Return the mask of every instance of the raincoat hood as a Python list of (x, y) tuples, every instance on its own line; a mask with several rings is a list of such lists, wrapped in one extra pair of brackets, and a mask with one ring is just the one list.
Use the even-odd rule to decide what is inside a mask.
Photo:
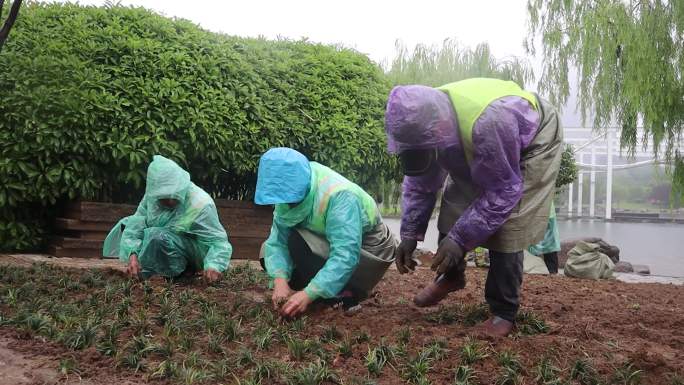
[(400, 153), (407, 150), (446, 148), (459, 143), (458, 125), (455, 112), (451, 102), (447, 94), (434, 88), (420, 85), (395, 86), (390, 93), (385, 116), (385, 128), (388, 138), (388, 152), (393, 153)]
[(268, 150), (261, 158), (259, 163), (255, 199), (256, 204), (263, 205), (293, 203), (301, 202), (306, 196), (310, 186), (311, 174), (311, 168), (308, 160), (304, 155), (293, 149), (280, 147)]
[(145, 195), (153, 200), (166, 199), (173, 199), (182, 203), (185, 199), (187, 192), (191, 185), (191, 181), (189, 173), (182, 168), (175, 162), (160, 155), (155, 155), (147, 170), (147, 178)]

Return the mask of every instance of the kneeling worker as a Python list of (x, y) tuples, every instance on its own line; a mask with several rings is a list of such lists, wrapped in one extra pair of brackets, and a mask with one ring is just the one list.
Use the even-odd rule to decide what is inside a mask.
[(290, 148), (272, 148), (260, 158), (255, 198), (256, 204), (265, 205), (275, 204), (275, 208), (271, 233), (262, 248), (262, 258), (266, 270), (273, 282), (273, 302), (283, 315), (292, 317), (304, 312), (313, 301), (319, 299), (329, 299), (340, 300), (348, 308), (366, 298), (394, 260), (396, 242), (388, 227), (384, 224), (374, 199), (357, 185), (327, 167), (315, 162), (311, 162), (302, 154)]
[(122, 219), (110, 232), (105, 242), (103, 256), (118, 256), (120, 260), (127, 264), (127, 272), (130, 276), (148, 278), (153, 275), (172, 277), (202, 271), (205, 279), (211, 282), (219, 280), (229, 264), (232, 252), (226, 231), (220, 223), (214, 201), (207, 193), (190, 181), (190, 174), (173, 161), (156, 154), (148, 168), (145, 194), (134, 215)]

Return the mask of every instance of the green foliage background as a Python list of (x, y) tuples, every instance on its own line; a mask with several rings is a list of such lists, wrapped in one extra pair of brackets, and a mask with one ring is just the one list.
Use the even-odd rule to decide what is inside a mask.
[(0, 57), (0, 249), (30, 249), (39, 246), (46, 227), (45, 218), (61, 199), (82, 198), (136, 203), (142, 195), (146, 168), (153, 154), (161, 154), (176, 160), (191, 173), (193, 181), (218, 198), (251, 199), (259, 155), (272, 146), (294, 147), (315, 160), (327, 164), (369, 189), (394, 169), (394, 161), (386, 154), (383, 123), (384, 105), (390, 86), (381, 69), (365, 56), (351, 50), (297, 41), (273, 41), (237, 38), (204, 31), (188, 21), (168, 19), (141, 8), (115, 6), (102, 8), (62, 4), (26, 4)]

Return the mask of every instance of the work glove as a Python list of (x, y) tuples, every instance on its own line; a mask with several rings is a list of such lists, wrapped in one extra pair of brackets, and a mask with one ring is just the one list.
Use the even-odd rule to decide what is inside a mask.
[(447, 237), (445, 237), (440, 243), (438, 249), (432, 262), (431, 269), (439, 275), (444, 274), (456, 268), (457, 265), (463, 260), (465, 252), (459, 244)]
[(400, 243), (396, 249), (394, 254), (396, 266), (398, 270), (401, 274), (404, 274), (414, 270), (416, 266), (416, 261), (412, 257), (415, 250), (417, 246), (417, 241), (410, 239), (403, 239)]

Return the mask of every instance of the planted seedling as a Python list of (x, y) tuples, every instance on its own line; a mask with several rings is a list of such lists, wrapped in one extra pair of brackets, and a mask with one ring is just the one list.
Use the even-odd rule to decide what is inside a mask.
[(519, 379), (520, 372), (522, 367), (516, 354), (509, 351), (503, 351), (498, 354), (497, 359), (500, 365), (502, 365), (503, 369), (496, 381), (496, 385), (514, 385), (518, 383)]
[(211, 365), (211, 372), (213, 378), (219, 381), (228, 377), (232, 373), (231, 371), (233, 368), (230, 362), (226, 359), (222, 359), (217, 361), (213, 361)]
[(259, 383), (264, 380), (273, 380), (277, 378), (281, 372), (285, 370), (286, 366), (278, 361), (268, 360), (257, 362), (252, 370), (252, 377)]
[(188, 365), (187, 367), (185, 363), (178, 369), (178, 379), (185, 385), (192, 385), (201, 382), (210, 378), (211, 376), (208, 372)]
[(334, 372), (328, 367), (326, 363), (320, 360), (314, 362), (293, 372), (290, 377), (288, 383), (299, 385), (318, 385), (326, 381), (333, 382), (338, 382), (338, 379)]
[(616, 369), (613, 378), (613, 384), (628, 385), (637, 385), (641, 383), (641, 376), (643, 371), (638, 369), (634, 367), (632, 363), (625, 363)]
[(523, 335), (531, 335), (547, 333), (550, 329), (543, 319), (534, 313), (530, 311), (522, 311), (517, 314), (516, 321), (517, 328), (519, 333)]
[(117, 366), (126, 367), (132, 369), (136, 372), (144, 369), (143, 357), (139, 354), (135, 352), (131, 351), (122, 351), (117, 354)]
[(223, 345), (225, 341), (225, 337), (223, 335), (217, 334), (210, 334), (209, 337), (207, 346), (209, 350), (210, 351), (214, 353), (222, 353), (223, 349), (222, 345)]
[(466, 326), (473, 326), (482, 322), (486, 320), (489, 315), (488, 306), (485, 304), (468, 304), (462, 307), (462, 323)]
[(168, 337), (164, 337), (160, 343), (156, 343), (152, 344), (149, 348), (150, 352), (159, 356), (163, 358), (169, 358), (173, 356), (174, 350), (174, 346), (172, 341)]
[(60, 359), (58, 369), (59, 373), (68, 378), (69, 374), (75, 374), (80, 378), (81, 372), (75, 359), (73, 358), (63, 358), (65, 359)]
[(226, 340), (230, 342), (235, 340), (239, 337), (241, 328), (241, 320), (236, 320), (231, 318), (227, 318), (223, 323), (221, 332)]
[(236, 366), (246, 366), (255, 364), (255, 360), (254, 355), (252, 351), (246, 348), (241, 348), (238, 353), (236, 360)]
[(146, 310), (141, 308), (134, 317), (131, 318), (130, 326), (134, 334), (139, 335), (147, 334), (149, 330), (150, 326), (148, 322)]
[(173, 361), (169, 359), (167, 359), (160, 362), (155, 371), (151, 373), (149, 377), (152, 379), (170, 379), (178, 376), (178, 364)]
[(445, 347), (449, 346), (447, 342), (443, 340), (438, 340), (432, 342), (426, 346), (424, 348), (419, 354), (423, 356), (430, 360), (435, 360), (440, 361), (447, 357), (449, 350)]
[(304, 331), (306, 328), (307, 323), (308, 319), (306, 315), (301, 317), (297, 318), (289, 322), (289, 327), (293, 332), (297, 332), (298, 333)]
[(465, 342), (460, 351), (461, 355), (461, 360), (464, 365), (471, 365), (474, 363), (487, 357), (488, 355), (483, 347), (476, 341), (470, 338), (466, 338)]
[(573, 365), (570, 375), (572, 379), (577, 380), (580, 384), (585, 385), (598, 385), (600, 381), (599, 380), (597, 372), (594, 368), (591, 363), (588, 359), (577, 359)]
[(257, 348), (261, 350), (265, 350), (269, 348), (273, 339), (274, 335), (274, 329), (270, 327), (266, 327), (264, 328), (260, 328), (254, 331), (253, 341)]
[(523, 366), (521, 365), (518, 357), (515, 353), (508, 351), (501, 351), (497, 357), (497, 361), (505, 368), (509, 368), (519, 373)]
[(355, 337), (356, 344), (357, 343), (364, 343), (370, 342), (371, 338), (370, 334), (369, 333), (365, 331), (360, 331)]
[(440, 306), (436, 311), (426, 314), (425, 319), (429, 322), (439, 324), (452, 324), (458, 321), (460, 308), (457, 306)]
[(62, 341), (69, 349), (80, 350), (91, 346), (95, 341), (100, 324), (99, 319), (89, 318), (84, 321), (78, 323), (75, 327), (65, 331), (62, 336)]
[(343, 357), (348, 358), (352, 356), (353, 350), (353, 341), (347, 335), (342, 341), (338, 343), (338, 353)]
[(684, 378), (680, 376), (676, 373), (671, 373), (669, 374), (668, 375), (669, 385), (684, 385)]
[(117, 340), (121, 330), (121, 325), (115, 322), (110, 324), (103, 335), (100, 339), (96, 347), (97, 351), (102, 354), (108, 356), (115, 356), (117, 352)]
[(469, 366), (465, 365), (460, 365), (455, 371), (454, 385), (472, 385), (476, 383), (476, 377), (473, 369)]
[(515, 385), (519, 383), (519, 378), (520, 376), (518, 371), (510, 367), (504, 367), (502, 371), (495, 381), (496, 385)]
[(536, 368), (536, 376), (535, 380), (538, 384), (549, 385), (559, 385), (563, 383), (562, 379), (559, 377), (560, 371), (559, 367), (554, 366), (549, 357), (544, 357), (541, 361)]
[(324, 328), (323, 332), (320, 338), (322, 342), (329, 343), (335, 342), (337, 340), (341, 337), (341, 333), (338, 330), (335, 325), (331, 325), (329, 326)]
[(409, 343), (411, 336), (411, 329), (408, 327), (404, 327), (399, 331), (397, 339), (399, 343), (403, 345), (407, 345)]
[(426, 375), (431, 368), (431, 364), (432, 360), (429, 354), (424, 354), (421, 351), (417, 356), (410, 360), (405, 366), (403, 372), (403, 376), (406, 381), (412, 384), (418, 385), (428, 383)]
[(184, 352), (189, 352), (192, 348), (194, 344), (194, 337), (187, 334), (180, 334), (178, 341), (178, 347)]
[(310, 342), (309, 340), (304, 340), (299, 338), (287, 337), (286, 343), (290, 356), (295, 360), (299, 360), (303, 359), (305, 355), (309, 348)]
[(365, 357), (365, 365), (367, 369), (370, 374), (376, 377), (380, 375), (387, 361), (387, 359), (385, 355), (379, 347), (371, 348), (369, 347), (368, 352)]

